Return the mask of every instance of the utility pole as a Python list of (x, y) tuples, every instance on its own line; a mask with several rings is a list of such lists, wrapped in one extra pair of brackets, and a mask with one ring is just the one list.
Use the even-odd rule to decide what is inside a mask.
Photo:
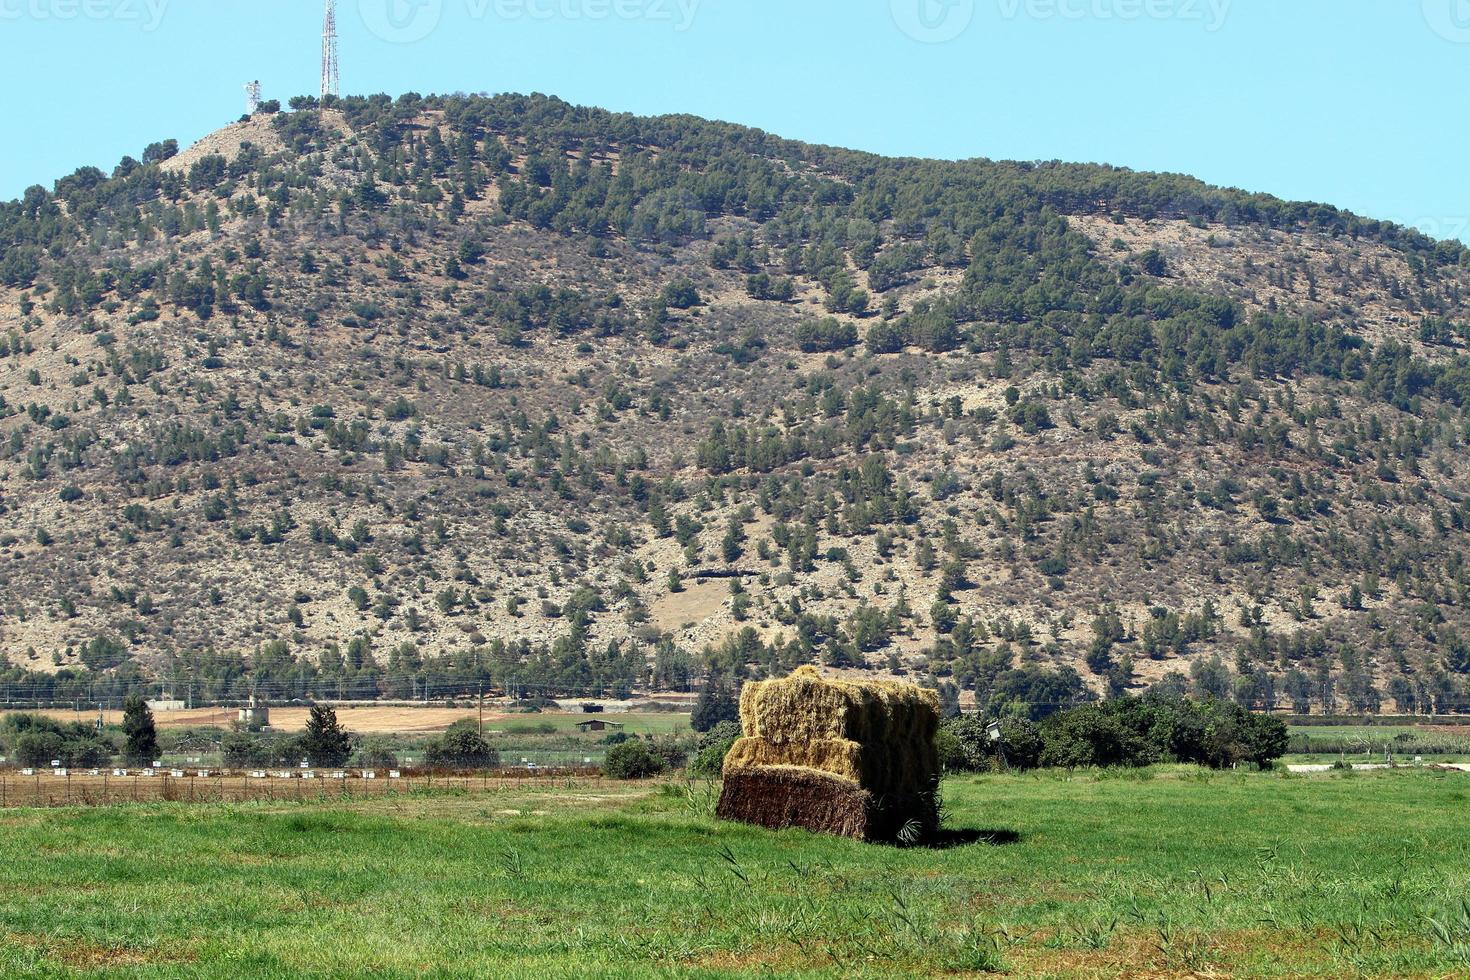
[(478, 734), (482, 740), (484, 735), (483, 720), (484, 698), (483, 681), (478, 686), (478, 705), (479, 711)]

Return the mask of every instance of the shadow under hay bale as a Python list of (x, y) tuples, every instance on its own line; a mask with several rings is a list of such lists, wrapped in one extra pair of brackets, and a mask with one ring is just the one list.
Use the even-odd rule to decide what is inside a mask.
[(939, 713), (936, 693), (912, 685), (891, 683), (855, 683), (823, 679), (814, 667), (803, 667), (786, 679), (747, 684), (742, 692), (740, 710), (743, 733), (724, 760), (724, 785), (716, 815), (774, 829), (794, 827), (872, 841), (931, 838), (937, 830), (939, 766), (935, 742)]

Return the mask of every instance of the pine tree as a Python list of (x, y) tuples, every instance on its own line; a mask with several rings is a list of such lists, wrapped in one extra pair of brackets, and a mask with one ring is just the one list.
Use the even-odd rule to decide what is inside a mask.
[(308, 758), (313, 764), (326, 767), (332, 767), (344, 765), (352, 751), (352, 735), (341, 726), (333, 709), (324, 705), (314, 705), (311, 710), (302, 746)]
[(739, 707), (735, 698), (723, 682), (715, 678), (711, 678), (701, 693), (691, 714), (691, 726), (694, 731), (706, 732), (722, 721), (739, 721)]
[(137, 764), (146, 764), (156, 760), (158, 751), (156, 725), (151, 711), (141, 696), (134, 694), (127, 697), (124, 703), (124, 713), (123, 728), (126, 738), (125, 755), (128, 761)]

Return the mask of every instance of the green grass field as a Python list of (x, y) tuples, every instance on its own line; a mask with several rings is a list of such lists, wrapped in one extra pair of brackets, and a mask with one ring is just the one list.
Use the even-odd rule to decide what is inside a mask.
[(952, 837), (947, 848), (906, 850), (719, 823), (706, 816), (707, 795), (681, 785), (615, 785), (302, 805), (154, 806), (0, 812), (0, 976), (253, 977), (333, 976), (606, 977), (789, 975), (826, 977), (1009, 974), (1019, 976), (1465, 976), (1470, 968), (1470, 834), (1465, 833), (1470, 776), (1422, 771), (1301, 777), (1162, 769), (1122, 775), (977, 777), (946, 782)]
[(1328, 726), (1290, 726), (1289, 731), (1290, 743), (1288, 753), (1284, 760), (1287, 764), (1332, 762), (1339, 759), (1351, 762), (1384, 762), (1387, 752), (1392, 752), (1395, 760), (1401, 762), (1418, 757), (1428, 762), (1470, 762), (1470, 730), (1447, 727), (1432, 728), (1402, 725), (1332, 725)]
[(620, 730), (633, 734), (665, 734), (690, 731), (689, 713), (664, 712), (576, 713), (559, 713), (545, 712), (499, 720), (487, 725), (487, 730), (504, 732), (508, 734), (537, 730), (547, 725), (561, 732), (575, 732), (579, 723), (597, 721), (623, 726)]

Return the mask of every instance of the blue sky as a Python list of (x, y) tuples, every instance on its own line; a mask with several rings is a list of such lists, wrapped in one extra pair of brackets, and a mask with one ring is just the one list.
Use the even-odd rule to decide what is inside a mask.
[[(1470, 84), (1470, 0), (339, 0), (343, 92), (540, 91), (576, 102), (641, 113), (686, 112), (753, 125), (793, 138), (905, 155), (1078, 160), (1190, 173), (1216, 183), (1335, 204), (1470, 241), (1470, 132), (1463, 115)], [(241, 114), (244, 82), (259, 77), (267, 98), (315, 92), (319, 84), (320, 0), (0, 0), (0, 108), (8, 132), (0, 145), (0, 196), (9, 197), (87, 164), (108, 168), (153, 140), (172, 137), (186, 144)]]

